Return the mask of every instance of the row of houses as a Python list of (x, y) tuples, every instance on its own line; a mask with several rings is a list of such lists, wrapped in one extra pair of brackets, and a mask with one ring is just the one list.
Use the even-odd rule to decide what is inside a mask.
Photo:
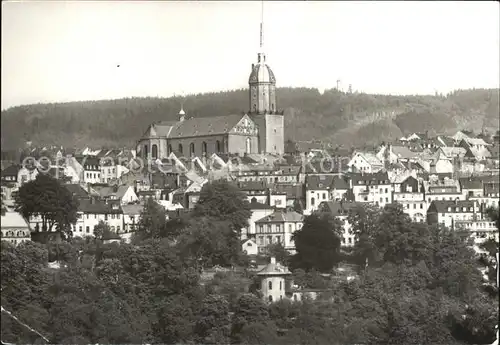
[[(252, 214), (249, 227), (242, 230), (242, 240), (254, 242), (252, 250), (262, 251), (271, 243), (281, 242), (287, 249), (294, 250), (290, 235), (302, 226), (303, 216), (318, 210), (321, 203), (344, 201), (359, 203), (371, 203), (381, 207), (394, 202), (400, 202), (414, 221), (425, 221), (430, 204), (434, 201), (472, 200), (485, 207), (498, 205), (498, 176), (478, 176), (459, 179), (454, 173), (431, 172), (424, 159), (416, 160), (409, 155), (403, 155), (399, 147), (386, 145), (373, 155), (369, 169), (362, 166), (367, 162), (361, 152), (355, 152), (352, 157), (337, 156), (332, 158), (325, 150), (316, 150), (307, 154), (282, 156), (254, 154), (241, 156), (215, 155), (208, 157), (188, 157), (172, 152), (167, 160), (150, 162), (141, 169), (141, 162), (133, 158), (121, 165), (120, 171), (112, 159), (104, 159), (89, 151), (85, 157), (69, 157), (63, 167), (51, 167), (48, 172), (59, 178), (56, 173), (63, 169), (63, 180), (70, 189), (83, 200), (79, 210), (80, 218), (74, 229), (75, 235), (90, 236), (96, 224), (101, 220), (106, 221), (116, 233), (129, 234), (135, 227), (145, 198), (153, 198), (168, 211), (189, 210), (194, 207), (204, 184), (215, 179), (226, 179), (236, 184), (247, 196), (252, 208)], [(24, 183), (35, 178), (41, 167), (8, 168), (2, 171), (2, 193), (6, 196)], [(343, 239), (343, 245), (352, 245), (353, 238), (347, 231)], [(68, 167), (74, 167), (75, 174), (67, 173)], [(442, 146), (434, 152), (442, 152)]]

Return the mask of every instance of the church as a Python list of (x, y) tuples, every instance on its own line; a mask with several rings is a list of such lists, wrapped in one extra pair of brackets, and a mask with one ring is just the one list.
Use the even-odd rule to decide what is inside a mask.
[(262, 28), (263, 26), (261, 22), (260, 50), (256, 64), (252, 64), (252, 68), (249, 80), (249, 102), (247, 114), (219, 116), (215, 117), (189, 118), (181, 107), (177, 121), (163, 121), (151, 124), (138, 142), (136, 148), (137, 156), (146, 159), (165, 159), (173, 152), (188, 157), (198, 157), (209, 156), (214, 153), (235, 154), (241, 155), (262, 153), (279, 154), (284, 154), (284, 119), (283, 112), (278, 110), (276, 100), (276, 79), (272, 70), (266, 62), (266, 57), (263, 51)]

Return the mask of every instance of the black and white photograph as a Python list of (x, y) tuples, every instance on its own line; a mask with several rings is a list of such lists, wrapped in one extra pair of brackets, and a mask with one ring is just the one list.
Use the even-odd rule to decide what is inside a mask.
[(88, 345), (124, 344), (215, 345), (499, 345), (500, 78), (500, 2), (493, 1), (89, 1), (2, 0), (1, 41), (1, 345), (39, 344)]

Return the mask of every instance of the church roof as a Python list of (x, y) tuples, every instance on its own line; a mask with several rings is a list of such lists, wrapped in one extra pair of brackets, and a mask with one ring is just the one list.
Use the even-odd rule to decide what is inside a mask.
[(223, 134), (227, 134), (231, 129), (237, 125), (244, 115), (230, 115), (226, 116), (207, 117), (199, 118), (189, 118), (177, 124), (170, 133), (170, 138), (177, 138), (201, 136)]
[(249, 78), (249, 83), (276, 83), (276, 79), (273, 72), (267, 64), (261, 63), (252, 66), (252, 70), (251, 74)]

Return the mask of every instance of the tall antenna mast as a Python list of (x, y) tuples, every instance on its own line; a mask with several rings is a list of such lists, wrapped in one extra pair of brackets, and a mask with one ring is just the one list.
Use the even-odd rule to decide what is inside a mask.
[(261, 5), (261, 15), (260, 32), (260, 47), (261, 53), (263, 50), (263, 31), (264, 13), (264, 1), (262, 0)]

